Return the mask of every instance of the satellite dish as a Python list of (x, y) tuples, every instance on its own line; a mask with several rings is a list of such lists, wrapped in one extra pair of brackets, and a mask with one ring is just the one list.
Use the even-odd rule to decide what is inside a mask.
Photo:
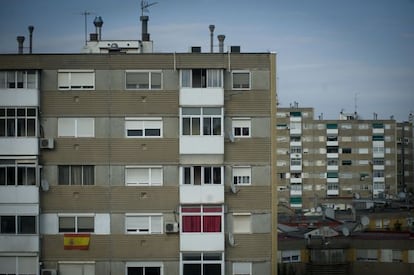
[(43, 179), (41, 181), (41, 187), (43, 191), (47, 192), (49, 189), (49, 184), (47, 180)]
[(229, 131), (228, 133), (228, 137), (230, 141), (230, 142), (234, 142), (235, 141), (234, 136), (232, 132), (233, 131)]
[(316, 209), (315, 208), (311, 208), (311, 212), (314, 213)]
[(234, 237), (232, 233), (228, 233), (228, 239), (229, 245), (233, 247), (235, 246), (235, 242)]
[(231, 187), (231, 191), (232, 193), (236, 194), (240, 191), (239, 190), (234, 184), (230, 184), (232, 185), (229, 187)]
[(342, 230), (342, 234), (345, 236), (349, 236), (350, 232), (348, 228), (347, 227), (343, 227)]
[(360, 194), (359, 193), (355, 193), (354, 195), (355, 199), (360, 199)]
[(368, 219), (370, 218), (366, 216), (362, 216), (361, 219), (361, 223), (363, 226), (367, 226), (368, 225), (370, 220)]
[(318, 213), (321, 213), (322, 211), (322, 209), (319, 205), (316, 209), (317, 214)]

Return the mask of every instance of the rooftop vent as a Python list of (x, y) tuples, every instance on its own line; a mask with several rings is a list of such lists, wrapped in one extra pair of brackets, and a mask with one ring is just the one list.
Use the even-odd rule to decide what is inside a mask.
[(240, 53), (241, 51), (241, 50), (240, 46), (231, 46), (230, 49), (231, 53)]

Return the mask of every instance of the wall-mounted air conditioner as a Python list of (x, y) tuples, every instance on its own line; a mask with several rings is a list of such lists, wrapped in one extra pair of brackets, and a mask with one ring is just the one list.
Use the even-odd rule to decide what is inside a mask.
[(179, 232), (179, 228), (178, 223), (166, 223), (165, 226), (165, 232), (168, 233), (175, 233)]
[(40, 148), (43, 149), (54, 149), (54, 139), (52, 138), (41, 138), (40, 141)]

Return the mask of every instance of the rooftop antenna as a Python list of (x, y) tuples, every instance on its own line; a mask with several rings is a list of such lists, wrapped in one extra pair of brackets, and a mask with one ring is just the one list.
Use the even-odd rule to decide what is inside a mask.
[(150, 41), (150, 35), (148, 32), (148, 23), (149, 17), (144, 15), (144, 12), (149, 12), (148, 8), (158, 3), (159, 2), (148, 3), (147, 1), (141, 0), (141, 15), (140, 19), (142, 22), (142, 32), (141, 37), (142, 35), (142, 41)]
[(149, 12), (149, 8), (148, 10), (149, 7), (157, 4), (159, 2), (148, 3), (148, 1), (141, 0), (141, 16), (144, 16), (144, 12)]
[(91, 15), (92, 13), (93, 12), (89, 12), (85, 10), (85, 11), (80, 14), (84, 16), (84, 29), (85, 35), (84, 33), (85, 37), (85, 45), (87, 45), (87, 19), (88, 15)]

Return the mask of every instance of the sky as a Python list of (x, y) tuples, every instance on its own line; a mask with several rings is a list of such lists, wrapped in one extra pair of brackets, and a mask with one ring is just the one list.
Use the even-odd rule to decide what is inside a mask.
[[(149, 23), (148, 30), (154, 43), (154, 52), (188, 52), (191, 46), (201, 46), (204, 52), (210, 52), (210, 39), (209, 24), (215, 24), (214, 51), (218, 51), (217, 34), (225, 34), (225, 48), (232, 45), (241, 46), (241, 52), (277, 52), (277, 90), (280, 107), (288, 107), (296, 102), (302, 107), (314, 107), (316, 119), (322, 113), (324, 119), (337, 119), (341, 111), (352, 114), (355, 110), (364, 119), (373, 119), (375, 112), (379, 119), (387, 119), (392, 116), (398, 121), (407, 121), (410, 112), (414, 113), (414, 0), (152, 0), (146, 2), (155, 4), (148, 9)], [(28, 25), (34, 25), (33, 53), (79, 53), (85, 42), (85, 11), (91, 14), (87, 16), (87, 34), (94, 32), (93, 20), (96, 15), (103, 18), (102, 39), (138, 40), (141, 36), (141, 27), (139, 19), (141, 12), (140, 0), (1, 0), (0, 19), (0, 54), (17, 52), (17, 35), (26, 36), (25, 47), (29, 45)]]

